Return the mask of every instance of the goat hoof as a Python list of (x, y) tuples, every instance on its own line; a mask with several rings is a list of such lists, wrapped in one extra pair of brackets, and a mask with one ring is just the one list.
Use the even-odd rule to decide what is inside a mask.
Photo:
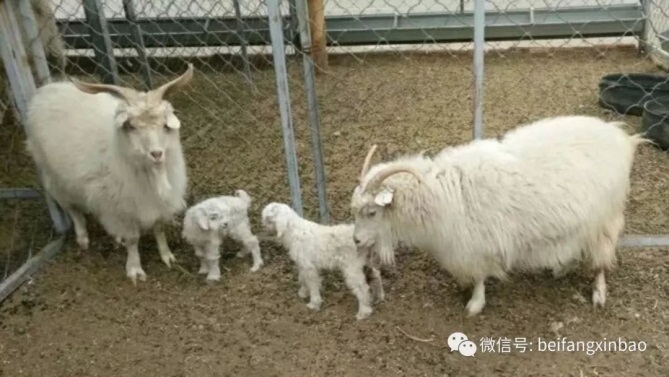
[(89, 246), (89, 238), (85, 236), (83, 236), (77, 238), (77, 243), (80, 249), (81, 250), (86, 251), (84, 250), (88, 250)]
[(606, 293), (598, 290), (594, 290), (592, 298), (594, 308), (599, 307), (603, 308), (605, 304), (606, 298)]
[(171, 263), (176, 262), (176, 259), (174, 255), (170, 252), (164, 252), (166, 253), (161, 253), (161, 260), (166, 264), (168, 268), (171, 268)]
[(209, 272), (207, 267), (205, 266), (201, 266), (198, 271), (198, 274), (208, 274), (208, 272)]
[(138, 278), (141, 281), (146, 281), (146, 274), (141, 267), (132, 267), (128, 269), (127, 273), (127, 277), (130, 278), (134, 285), (136, 286)]
[(476, 301), (470, 300), (467, 305), (466, 308), (466, 315), (468, 318), (473, 317), (479, 314), (482, 310), (485, 305), (485, 301)]
[(298, 291), (298, 296), (303, 299), (308, 297), (308, 290), (305, 288), (300, 288)]
[(207, 276), (206, 281), (208, 283), (216, 283), (220, 281), (221, 277), (220, 275), (218, 276)]
[(319, 311), (320, 309), (320, 303), (308, 303), (306, 306), (310, 309), (315, 311)]
[(237, 258), (244, 258), (247, 254), (246, 252), (242, 250), (242, 251), (237, 252), (236, 255)]
[(257, 272), (263, 265), (263, 264), (261, 261), (260, 263), (251, 267), (250, 272)]
[(365, 309), (361, 309), (356, 315), (356, 319), (358, 320), (362, 320), (368, 318), (372, 314), (372, 310), (371, 308), (367, 308)]

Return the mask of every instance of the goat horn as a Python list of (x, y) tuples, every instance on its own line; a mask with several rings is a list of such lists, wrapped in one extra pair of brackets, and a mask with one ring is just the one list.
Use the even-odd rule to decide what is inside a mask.
[(362, 183), (362, 181), (367, 172), (368, 172), (370, 163), (374, 153), (377, 148), (377, 144), (374, 144), (370, 149), (364, 161), (363, 165), (359, 179), (359, 183)]
[(369, 181), (365, 189), (366, 190), (370, 188), (380, 184), (386, 179), (395, 174), (400, 173), (408, 173), (413, 175), (418, 181), (422, 183), (424, 182), (422, 178), (420, 173), (414, 168), (410, 166), (395, 165), (391, 165), (380, 171), (373, 177)]
[(103, 92), (110, 94), (117, 98), (129, 103), (135, 94), (135, 90), (115, 85), (105, 84), (97, 84), (78, 81), (73, 81), (73, 84), (81, 91), (90, 94), (95, 94)]
[(166, 97), (171, 93), (186, 86), (190, 82), (193, 77), (194, 68), (192, 63), (188, 63), (187, 70), (183, 74), (169, 82), (164, 84), (151, 92), (156, 99), (161, 100)]

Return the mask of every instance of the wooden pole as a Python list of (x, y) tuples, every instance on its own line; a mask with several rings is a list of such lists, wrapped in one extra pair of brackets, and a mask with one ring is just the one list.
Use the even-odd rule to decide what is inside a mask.
[(316, 68), (316, 73), (322, 73), (328, 69), (328, 59), (326, 45), (324, 0), (306, 0), (308, 5), (309, 20), (311, 36), (311, 56), (317, 69)]

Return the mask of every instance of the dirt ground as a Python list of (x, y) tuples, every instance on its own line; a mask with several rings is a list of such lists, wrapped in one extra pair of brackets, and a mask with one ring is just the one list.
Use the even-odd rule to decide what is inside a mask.
[[(142, 239), (141, 252), (148, 280), (134, 287), (124, 275), (125, 253), (91, 223), (92, 249), (79, 257), (71, 239), (66, 250), (0, 307), (0, 376), (494, 376), (669, 376), (669, 249), (620, 250), (618, 269), (608, 278), (609, 294), (606, 309), (594, 310), (590, 303), (592, 276), (578, 270), (557, 281), (546, 274), (516, 276), (506, 284), (491, 280), (487, 285), (487, 306), (479, 317), (466, 319), (463, 314), (468, 295), (459, 291), (451, 277), (421, 250), (401, 250), (396, 268), (383, 271), (386, 299), (366, 321), (355, 321), (356, 302), (337, 274), (326, 274), (323, 290), (324, 305), (320, 312), (311, 312), (297, 296), (296, 273), (285, 251), (266, 241), (261, 244), (266, 264), (258, 273), (249, 273), (250, 260), (234, 259), (236, 245), (225, 247), (223, 282), (210, 286), (194, 275), (198, 265), (191, 249), (179, 237), (179, 229), (172, 229), (168, 238), (181, 268), (167, 269), (160, 260), (151, 236)], [(318, 78), (319, 100), (330, 209), (334, 222), (350, 220), (348, 202), (363, 159), (371, 143), (379, 144), (377, 160), (426, 149), (431, 151), (471, 139), (471, 54), (420, 54), (382, 55), (332, 56), (330, 74)], [(191, 86), (171, 99), (181, 118), (190, 179), (189, 205), (206, 197), (243, 188), (255, 198), (250, 218), (257, 232), (260, 208), (270, 201), (289, 200), (273, 70), (264, 68), (253, 73), (257, 92), (251, 92), (239, 73), (220, 73), (201, 63)], [(486, 137), (494, 137), (523, 122), (560, 114), (589, 114), (615, 118), (597, 106), (597, 83), (603, 74), (618, 72), (656, 72), (655, 68), (630, 48), (492, 52), (486, 56), (485, 111)], [(648, 145), (641, 146), (634, 167), (626, 230), (627, 234), (669, 233), (668, 155)], [(306, 216), (317, 220), (308, 121), (299, 63), (290, 64), (292, 103)], [(644, 341), (644, 352), (594, 352), (540, 351), (541, 341), (561, 338), (576, 341)], [(525, 338), (534, 345), (522, 352), (515, 342), (509, 352), (482, 352), (483, 338)], [(470, 359), (448, 349), (447, 338), (452, 332), (464, 332), (479, 348)], [(11, 168), (16, 177), (29, 173), (30, 163), (16, 151), (15, 158), (25, 162)], [(640, 125), (639, 117), (626, 117), (631, 133)], [(414, 341), (399, 330), (420, 338), (433, 338), (431, 342)], [(25, 216), (22, 222), (39, 221)]]

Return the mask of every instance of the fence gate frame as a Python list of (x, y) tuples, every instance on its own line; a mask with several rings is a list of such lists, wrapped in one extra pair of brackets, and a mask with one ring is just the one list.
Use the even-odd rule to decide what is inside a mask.
[[(44, 49), (38, 36), (37, 24), (29, 1), (13, 0), (0, 0), (0, 53), (10, 89), (10, 100), (17, 108), (23, 130), (26, 134), (31, 131), (26, 127), (27, 105), (37, 89), (23, 41), (21, 30), (25, 33), (27, 39), (31, 41), (30, 50), (38, 75), (43, 82), (50, 81), (49, 69), (46, 62)], [(42, 265), (63, 248), (67, 233), (71, 226), (71, 221), (48, 194), (40, 192), (31, 188), (1, 188), (0, 193), (0, 200), (37, 200), (44, 199), (50, 215), (53, 226), (58, 236), (46, 245), (35, 255), (30, 258), (18, 269), (0, 283), (0, 302), (4, 301), (10, 294), (30, 278)], [(6, 111), (12, 111), (11, 106)]]

